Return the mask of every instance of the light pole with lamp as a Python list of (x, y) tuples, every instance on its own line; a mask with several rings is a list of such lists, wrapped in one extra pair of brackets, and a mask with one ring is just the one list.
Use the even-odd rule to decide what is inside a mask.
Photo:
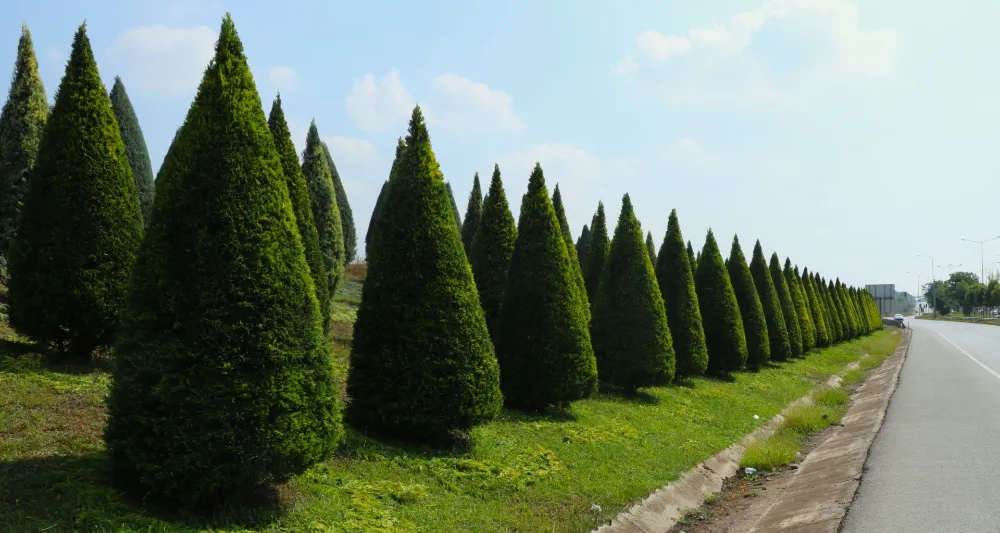
[(962, 241), (976, 243), (980, 244), (981, 248), (981, 283), (985, 284), (984, 262), (983, 247), (984, 243), (992, 241), (1000, 238), (1000, 235), (986, 240), (979, 241), (968, 239), (961, 239)]
[(932, 276), (932, 309), (933, 317), (936, 318), (936, 282), (934, 274), (934, 261), (933, 257), (925, 255), (919, 255), (918, 253), (917, 257), (927, 258), (931, 260)]

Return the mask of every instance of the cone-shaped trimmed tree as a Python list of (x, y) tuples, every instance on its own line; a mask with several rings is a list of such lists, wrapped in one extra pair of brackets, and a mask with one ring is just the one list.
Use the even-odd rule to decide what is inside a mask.
[(29, 176), (35, 163), (43, 132), (50, 110), (39, 71), (30, 33), (26, 25), (22, 24), (22, 32), (19, 40), (16, 60), (8, 97), (0, 113), (0, 258), (1, 274), (6, 278), (6, 260), (16, 234)]
[(155, 188), (150, 158), (145, 140), (134, 109), (120, 77), (116, 76), (110, 95), (112, 109), (116, 118), (121, 136), (125, 146), (126, 153), (139, 196), (140, 206), (144, 221), (149, 217), (155, 193)]
[(851, 305), (844, 291), (844, 287), (838, 277), (834, 284), (835, 293), (838, 303), (843, 310), (850, 334), (850, 339), (854, 339), (860, 336), (859, 326)]
[(461, 236), (462, 228), (462, 221), (458, 206), (455, 200), (453, 192), (450, 183), (446, 183), (446, 186), (456, 224)]
[(112, 344), (143, 231), (143, 223), (136, 188), (107, 93), (100, 77), (83, 24), (76, 33), (66, 71), (58, 91), (54, 109), (48, 120), (28, 183), (18, 229), (9, 257), (9, 322), (21, 332), (41, 342), (54, 343), (82, 358), (89, 358), (95, 348)]
[(827, 284), (827, 289), (836, 308), (844, 331), (844, 342), (854, 338), (854, 331), (850, 322), (847, 310), (841, 301), (837, 285), (831, 279)]
[(734, 235), (730, 255), (726, 263), (729, 275), (739, 307), (743, 324), (748, 353), (746, 365), (751, 368), (758, 368), (767, 362), (771, 357), (768, 325), (766, 321), (764, 310), (748, 265), (739, 243), (738, 237)]
[(798, 318), (802, 341), (802, 354), (804, 355), (810, 352), (816, 345), (817, 330), (812, 317), (807, 296), (804, 289), (801, 284), (796, 271), (793, 271), (790, 259), (786, 257), (783, 272), (784, 277), (789, 289), (795, 309), (795, 313)]
[(867, 335), (871, 333), (870, 326), (859, 304), (857, 297), (856, 291), (854, 287), (846, 287), (847, 297), (857, 318), (859, 330), (859, 335), (862, 336)]
[(468, 255), (471, 250), (472, 242), (481, 219), (483, 204), (479, 177), (477, 172), (474, 176), (474, 180), (472, 190), (469, 197), (466, 214), (462, 227), (462, 238), (465, 251)]
[(651, 232), (647, 232), (645, 244), (646, 245), (648, 254), (650, 258), (651, 263), (655, 266), (657, 262), (657, 258), (655, 244)]
[(689, 257), (692, 272), (694, 272), (697, 266), (697, 257), (695, 253), (690, 240), (688, 240), (687, 245), (687, 250)]
[[(273, 101), (268, 120), (268, 127), (272, 135), (276, 150), (281, 160), (285, 182), (295, 217), (297, 227), (303, 247), (317, 299), (321, 310), (329, 309), (331, 297), (327, 281), (327, 271), (320, 248), (318, 233), (315, 223), (309, 195), (309, 189), (299, 164), (299, 161), (283, 111), (279, 94)], [(329, 323), (324, 321), (325, 326)]]
[(750, 266), (750, 270), (759, 299), (763, 308), (768, 335), (771, 360), (783, 361), (787, 360), (793, 356), (790, 339), (783, 312), (780, 297), (775, 287), (761, 246), (758, 239), (755, 245)]
[(608, 236), (607, 226), (603, 203), (599, 202), (597, 211), (592, 220), (590, 236), (588, 242), (588, 246), (586, 262), (586, 269), (583, 271), (584, 275), (588, 299), (591, 304), (595, 301), (597, 290), (602, 278), (604, 268), (608, 258), (610, 243)]
[(584, 224), (580, 236), (576, 242), (576, 248), (579, 262), (582, 272), (585, 272), (586, 267), (587, 253), (589, 245), (590, 230), (588, 225)]
[[(346, 257), (341, 218), (336, 201), (331, 172), (327, 165), (316, 123), (312, 121), (308, 133), (302, 159), (302, 171), (309, 189), (309, 194), (314, 220), (318, 234), (320, 250), (327, 273), (326, 281), (331, 299), (336, 293), (346, 262)], [(330, 308), (323, 309), (325, 324), (330, 315)]]
[(507, 406), (528, 411), (542, 411), (551, 406), (564, 407), (573, 401), (587, 397), (597, 388), (597, 368), (584, 308), (586, 304), (576, 279), (570, 245), (548, 195), (541, 167), (536, 163), (530, 178), (527, 191), (522, 200), (516, 240), (500, 314), (497, 353), (501, 371), (501, 387)]
[(601, 380), (633, 391), (640, 387), (663, 385), (672, 381), (677, 366), (664, 304), (639, 223), (635, 216), (629, 195), (625, 193), (619, 218), (594, 304), (592, 338)]
[(366, 258), (370, 253), (372, 236), (377, 217), (380, 212), (383, 201), (390, 182), (389, 179), (383, 182), (376, 200), (369, 223), (365, 238)]
[(349, 420), (360, 429), (369, 429), (413, 440), (435, 440), (452, 431), (463, 431), (497, 416), (503, 401), (499, 386), (500, 373), (471, 270), (451, 208), (445, 183), (431, 146), (431, 142), (420, 107), (414, 107), (405, 148), (383, 204), (383, 211), (377, 218), (372, 250), (355, 326), (347, 384)]
[(327, 164), (331, 172), (338, 209), (340, 214), (345, 250), (345, 263), (352, 263), (357, 257), (357, 234), (352, 211), (345, 189), (329, 148), (325, 141), (320, 141)]
[(800, 324), (791, 290), (784, 276), (777, 253), (772, 253), (768, 267), (769, 274), (777, 294), (789, 339), (789, 344), (792, 357), (800, 357), (803, 353), (802, 334)]
[(695, 272), (695, 286), (702, 318), (708, 352), (708, 372), (715, 374), (725, 374), (739, 370), (746, 364), (748, 354), (742, 318), (738, 302), (726, 267), (711, 229), (710, 228)]
[(591, 313), (589, 300), (587, 298), (586, 288), (581, 267), (578, 261), (576, 250), (572, 237), (558, 185), (557, 183), (552, 195), (552, 204), (558, 220), (560, 224), (562, 233), (567, 247), (567, 252), (571, 255), (570, 260), (574, 281), (577, 287), (581, 298), (584, 304), (584, 314), (588, 328), (591, 321)]
[(702, 375), (706, 372), (709, 358), (692, 268), (679, 225), (675, 208), (670, 214), (667, 231), (657, 257), (655, 271), (662, 297), (665, 303), (668, 325), (670, 329), (676, 362), (676, 376)]
[(826, 282), (819, 274), (814, 272), (813, 275), (814, 280), (825, 305), (824, 311), (826, 312), (831, 325), (833, 334), (832, 337), (835, 343), (841, 342), (845, 339), (843, 326), (840, 320), (838, 311), (827, 288)]
[(218, 36), (214, 60), (210, 64), (161, 173), (146, 236), (140, 249), (117, 344), (115, 367), (108, 404), (109, 417), (105, 438), (115, 473), (159, 499), (186, 504), (216, 503), (265, 482), (284, 480), (332, 454), (342, 433), (338, 396), (318, 304), (282, 168), (243, 49), (228, 13)]
[(469, 258), (484, 315), (492, 338), (495, 344), (497, 337), (499, 316), (511, 260), (517, 235), (517, 228), (505, 194), (498, 165), (495, 165), (489, 189), (483, 207), (482, 216), (473, 243)]
[(825, 307), (821, 303), (820, 298), (808, 269), (804, 268), (800, 277), (796, 266), (795, 273), (800, 285), (803, 289), (809, 306), (812, 319), (816, 332), (816, 337), (815, 346), (821, 348), (832, 345), (832, 339), (828, 321), (825, 315)]

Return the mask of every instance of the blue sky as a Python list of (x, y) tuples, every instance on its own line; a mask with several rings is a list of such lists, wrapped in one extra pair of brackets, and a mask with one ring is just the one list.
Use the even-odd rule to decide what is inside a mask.
[[(559, 182), (575, 235), (603, 199), (613, 224), (624, 192), (630, 193), (640, 220), (660, 245), (670, 209), (677, 207), (684, 235), (699, 249), (710, 225), (725, 251), (737, 232), (748, 256), (756, 238), (771, 252), (852, 284), (891, 283), (909, 291), (930, 276), (930, 264), (916, 254), (934, 255), (939, 278), (951, 264), (979, 272), (979, 246), (959, 241), (1000, 236), (1000, 214), (995, 211), (1000, 160), (991, 150), (1000, 138), (1000, 71), (995, 53), (1000, 43), (991, 22), (1000, 18), (1000, 2), (985, 0), (923, 5), (897, 0), (640, 0), (621, 2), (588, 0), (388, 2), (165, 0), (4, 0), (0, 8), (0, 68), (12, 67), (21, 19), (30, 25), (50, 100), (61, 77), (74, 30), (84, 19), (105, 83), (121, 75), (138, 114), (156, 169), (192, 99), (224, 13), (231, 10), (266, 107), (279, 89), (299, 149), (312, 118), (330, 144), (363, 236), (380, 185), (387, 176), (397, 136), (403, 135), (413, 102), (425, 106), (437, 157), (463, 211), (474, 171), (488, 180), (494, 162), (499, 163), (515, 216), (534, 161), (541, 161), (550, 188)], [(1000, 259), (999, 240), (986, 245), (987, 268)]]

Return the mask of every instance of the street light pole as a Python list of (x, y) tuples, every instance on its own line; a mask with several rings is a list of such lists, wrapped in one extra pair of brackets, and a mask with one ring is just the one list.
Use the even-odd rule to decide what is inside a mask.
[(979, 241), (968, 239), (961, 239), (962, 241), (976, 243), (980, 244), (981, 248), (981, 283), (985, 284), (984, 263), (984, 252), (983, 245), (987, 242), (989, 242), (993, 240), (1000, 239), (1000, 235), (986, 240)]
[(931, 263), (932, 273), (932, 307), (933, 317), (936, 318), (936, 282), (934, 272), (934, 261), (933, 257), (924, 255), (918, 255), (918, 257), (926, 258), (930, 259)]

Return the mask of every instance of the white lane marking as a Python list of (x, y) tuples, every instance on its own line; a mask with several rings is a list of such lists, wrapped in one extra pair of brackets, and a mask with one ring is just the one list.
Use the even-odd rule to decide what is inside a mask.
[(998, 379), (1000, 379), (1000, 374), (963, 349), (946, 336), (938, 331), (938, 329), (930, 328), (936, 333), (977, 364)]

